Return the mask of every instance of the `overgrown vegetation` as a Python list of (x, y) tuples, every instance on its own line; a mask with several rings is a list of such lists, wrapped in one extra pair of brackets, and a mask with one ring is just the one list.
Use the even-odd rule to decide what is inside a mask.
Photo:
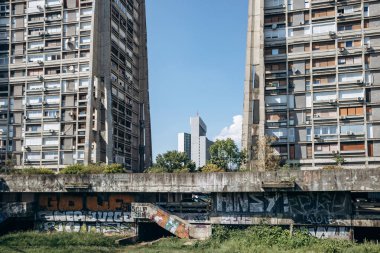
[(228, 171), (239, 170), (242, 164), (246, 163), (246, 151), (239, 151), (239, 149), (235, 143), (230, 137), (225, 140), (216, 140), (214, 144), (210, 146), (210, 164), (213, 164), (222, 169)]
[(115, 252), (118, 246), (115, 244), (115, 240), (122, 238), (121, 236), (107, 236), (97, 233), (49, 233), (27, 232), (10, 234), (0, 237), (0, 252), (4, 253), (13, 252), (34, 252), (38, 253), (63, 252), (67, 253), (82, 252)]
[(186, 155), (186, 153), (175, 151), (169, 151), (165, 153), (157, 155), (156, 160), (156, 164), (150, 168), (145, 171), (148, 173), (183, 173), (194, 172), (196, 166), (194, 162)]
[(72, 165), (65, 167), (62, 171), (61, 169), (60, 174), (106, 174), (119, 173), (123, 173), (124, 171), (123, 166), (119, 164), (104, 165), (100, 164), (91, 164), (86, 166), (81, 164), (75, 164), (77, 165)]
[[(76, 175), (85, 174), (104, 174), (123, 173), (124, 171), (123, 166), (119, 164), (112, 164), (108, 165), (100, 164), (91, 164), (86, 166), (81, 164), (76, 164), (68, 166), (61, 170), (58, 174), (78, 174)], [(42, 168), (30, 167), (28, 168), (19, 169), (13, 168), (9, 168), (5, 169), (3, 168), (0, 170), (0, 174), (5, 174), (26, 175), (40, 175), (45, 174), (43, 175), (56, 174), (53, 170), (46, 168)]]
[(232, 229), (228, 229), (224, 227), (217, 227), (214, 229), (212, 239), (197, 242), (190, 246), (185, 246), (183, 241), (173, 238), (163, 240), (156, 244), (148, 247), (141, 247), (138, 251), (138, 248), (127, 252), (142, 252), (146, 253), (155, 252), (184, 252), (199, 252), (238, 253), (244, 253), (259, 252), (268, 253), (285, 252), (289, 253), (293, 252), (304, 253), (308, 252), (317, 253), (376, 253), (380, 252), (380, 245), (371, 243), (357, 244), (347, 240), (329, 239), (320, 239), (313, 237), (304, 231), (297, 230), (292, 233), (288, 230), (277, 227), (265, 226), (253, 226), (244, 230)]
[(329, 239), (319, 239), (309, 235), (306, 231), (296, 230), (292, 233), (288, 230), (277, 227), (262, 225), (249, 227), (245, 229), (230, 229), (220, 226), (214, 227), (212, 238), (205, 241), (193, 241), (183, 240), (176, 238), (167, 238), (151, 245), (135, 245), (126, 247), (116, 245), (114, 241), (123, 237), (119, 236), (105, 236), (101, 234), (91, 233), (46, 233), (28, 232), (11, 234), (0, 237), (0, 252), (4, 253), (17, 252), (37, 253), (54, 252), (70, 253), (83, 252), (117, 252), (140, 253), (188, 253), (192, 252), (205, 253), (249, 253), (253, 252), (262, 253), (277, 253), (281, 252), (292, 253), (304, 253), (308, 252), (317, 253), (376, 253), (380, 252), (380, 245), (367, 242), (362, 244), (358, 244), (347, 240)]

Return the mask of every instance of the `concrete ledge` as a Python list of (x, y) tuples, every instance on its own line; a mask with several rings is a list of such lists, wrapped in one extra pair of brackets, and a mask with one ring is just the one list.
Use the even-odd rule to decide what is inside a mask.
[(262, 189), (262, 182), (271, 182), (271, 184), (286, 182), (294, 182), (294, 188), (286, 190), (289, 191), (347, 191), (380, 192), (380, 169), (358, 169), (350, 170), (315, 170), (299, 171), (249, 172), (211, 173), (161, 174), (116, 174), (94, 175), (0, 175), (0, 192), (69, 192), (74, 190), (66, 187), (69, 185), (76, 186), (86, 186), (86, 190), (77, 188), (76, 191), (95, 192), (172, 192), (179, 192), (183, 193), (200, 192), (208, 193), (215, 192), (254, 192), (273, 191), (277, 189)]

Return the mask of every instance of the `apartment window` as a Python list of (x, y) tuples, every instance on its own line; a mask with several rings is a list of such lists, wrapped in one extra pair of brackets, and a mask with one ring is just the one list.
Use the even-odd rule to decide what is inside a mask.
[(79, 66), (81, 67), (80, 68), (79, 71), (82, 72), (88, 72), (89, 70), (89, 64), (83, 64)]
[(26, 127), (26, 131), (29, 132), (39, 132), (41, 129), (41, 125), (29, 125)]
[(337, 98), (336, 92), (321, 92), (317, 93), (314, 93), (314, 101), (317, 102), (325, 101), (334, 100)]
[(336, 31), (336, 24), (334, 23), (323, 23), (325, 24), (321, 24), (313, 25), (312, 32), (314, 34), (329, 33), (331, 31)]
[(364, 134), (364, 125), (343, 125), (342, 124), (340, 133), (343, 134), (348, 134), (352, 133), (357, 134)]
[(92, 15), (93, 11), (92, 13), (92, 8), (81, 8), (80, 14), (83, 15)]
[(52, 26), (50, 27), (46, 27), (46, 32), (52, 34), (57, 33), (61, 33), (61, 27), (59, 26)]
[(87, 30), (91, 29), (91, 22), (82, 22), (80, 25), (80, 29), (83, 30)]
[(54, 146), (58, 145), (58, 138), (54, 138), (48, 137), (50, 138), (44, 138), (43, 141), (43, 145), (50, 146)]
[(369, 16), (369, 5), (370, 4), (366, 3), (364, 5), (364, 16), (367, 17)]
[(31, 49), (38, 48), (42, 48), (44, 46), (44, 42), (42, 41), (38, 41), (34, 42), (29, 42), (28, 44), (28, 48)]
[(35, 96), (31, 97), (28, 97), (27, 99), (27, 103), (28, 103), (32, 105), (37, 105), (42, 103), (42, 97), (40, 96)]
[(316, 152), (324, 152), (329, 153), (333, 151), (338, 151), (338, 145), (336, 144), (316, 144), (314, 148)]
[(266, 135), (275, 137), (280, 141), (287, 141), (288, 137), (288, 129), (286, 128), (281, 128), (277, 129), (267, 129), (266, 131)]
[(46, 3), (48, 6), (61, 5), (61, 0), (46, 0)]
[(272, 55), (278, 55), (279, 53), (279, 49), (272, 49)]
[(57, 160), (58, 158), (58, 152), (44, 152), (43, 155), (43, 159), (50, 160)]
[(48, 61), (60, 60), (61, 57), (59, 53), (54, 53), (56, 54), (49, 54), (45, 55), (45, 59)]
[(30, 138), (31, 137), (27, 138), (29, 137), (25, 138), (25, 145), (30, 146), (40, 146), (42, 143), (42, 141), (40, 137)]
[(41, 83), (28, 83), (27, 88), (27, 90), (33, 91), (34, 90), (41, 90), (43, 88), (43, 84)]
[(43, 127), (43, 130), (46, 131), (52, 130), (57, 131), (61, 130), (60, 129), (60, 124), (58, 123), (45, 123)]
[(46, 68), (45, 73), (47, 75), (53, 75), (60, 74), (61, 70), (60, 72), (60, 68)]
[(342, 143), (341, 146), (341, 151), (363, 151), (365, 150), (365, 146), (364, 143), (358, 142), (360, 143)]
[(321, 126), (319, 127), (315, 127), (314, 130), (314, 135), (336, 135), (337, 133), (337, 126)]
[(50, 118), (54, 118), (58, 116), (59, 115), (59, 111), (57, 110), (47, 110), (44, 112), (44, 116)]
[(41, 156), (39, 152), (29, 152), (25, 154), (27, 160), (34, 161), (39, 161), (41, 158)]
[(45, 83), (45, 87), (48, 89), (59, 89), (60, 87), (61, 86), (59, 81), (50, 81)]
[(58, 96), (47, 96), (46, 95), (45, 100), (48, 104), (59, 104), (60, 102), (60, 97)]
[(339, 74), (339, 82), (354, 82), (361, 81), (363, 80), (363, 76), (362, 72), (353, 72), (349, 73)]
[(335, 58), (324, 58), (322, 59), (315, 59), (313, 62), (313, 67), (319, 68), (319, 67), (323, 68), (324, 67), (331, 67), (335, 66)]
[(313, 79), (313, 85), (323, 85), (334, 84), (336, 82), (336, 78), (335, 75), (331, 75), (329, 76), (315, 76)]
[(80, 42), (81, 44), (90, 43), (90, 36), (83, 37), (83, 35), (80, 39)]
[(29, 55), (28, 57), (28, 61), (31, 62), (43, 61), (44, 60), (44, 56), (42, 55)]
[(313, 51), (317, 51), (319, 50), (323, 51), (326, 50), (330, 50), (335, 49), (335, 41), (327, 41), (325, 42), (317, 42), (313, 43)]
[(33, 70), (28, 70), (28, 76), (36, 76), (43, 75), (43, 69), (31, 69)]
[(362, 116), (364, 115), (364, 111), (363, 107), (350, 107), (348, 108), (342, 108), (338, 109), (340, 110), (340, 116)]
[(354, 22), (356, 23), (351, 23), (339, 24), (338, 27), (338, 31), (345, 31), (356, 30), (361, 29), (361, 23), (359, 22)]
[(315, 110), (314, 113), (314, 118), (336, 118), (337, 114), (336, 110)]
[(339, 98), (342, 99), (346, 99), (350, 100), (360, 98), (364, 98), (364, 93), (362, 89), (358, 89), (360, 90), (344, 90), (339, 92)]
[(341, 65), (348, 65), (361, 64), (362, 62), (362, 57), (361, 55), (359, 56), (355, 56), (343, 57), (338, 59), (338, 64)]
[(79, 86), (82, 87), (88, 87), (89, 85), (89, 79), (80, 79), (79, 82)]
[(349, 48), (353, 47), (353, 41), (346, 41), (345, 43), (345, 47)]
[(29, 117), (31, 119), (40, 119), (42, 116), (42, 111), (38, 110), (39, 111), (27, 111), (27, 117)]

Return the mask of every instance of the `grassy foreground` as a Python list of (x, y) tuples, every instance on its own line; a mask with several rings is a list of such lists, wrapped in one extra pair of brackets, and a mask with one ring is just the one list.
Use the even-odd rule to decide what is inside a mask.
[(303, 253), (307, 252), (320, 253), (376, 253), (380, 252), (380, 245), (371, 243), (357, 244), (345, 240), (319, 239), (315, 238), (301, 231), (295, 232), (291, 237), (288, 230), (283, 230), (279, 227), (257, 226), (242, 230), (229, 230), (218, 226), (214, 231), (213, 237), (205, 241), (190, 241), (173, 238), (167, 238), (151, 245), (116, 246), (114, 242), (120, 236), (104, 236), (100, 234), (68, 233), (43, 234), (32, 232), (28, 232), (6, 235), (0, 238), (0, 252), (4, 253), (13, 252), (34, 252), (38, 253), (53, 252), (71, 253), (82, 252), (108, 252), (143, 253), (186, 253), (195, 252), (206, 253), (210, 252), (225, 253), (249, 253), (256, 252), (265, 253), (288, 252)]

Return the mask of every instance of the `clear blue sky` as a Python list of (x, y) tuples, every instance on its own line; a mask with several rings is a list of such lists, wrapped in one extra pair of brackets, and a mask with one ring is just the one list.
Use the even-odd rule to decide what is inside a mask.
[(241, 115), (243, 110), (243, 89), (245, 62), (245, 56), (248, 4), (248, 0), (146, 0), (147, 13), (149, 76), (152, 128), (153, 158), (160, 153), (177, 149), (177, 132), (189, 132), (189, 118), (198, 112), (205, 122), (208, 128), (208, 136), (211, 140), (220, 133), (222, 129), (231, 125), (235, 115)]

